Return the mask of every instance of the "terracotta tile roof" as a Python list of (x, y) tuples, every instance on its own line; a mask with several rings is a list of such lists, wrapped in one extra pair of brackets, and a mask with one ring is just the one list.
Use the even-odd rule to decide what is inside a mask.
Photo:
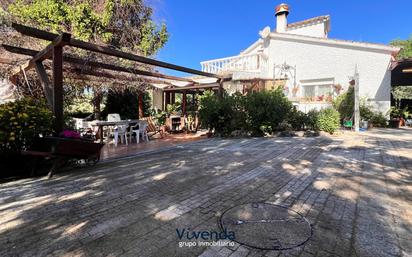
[(297, 22), (293, 23), (287, 25), (288, 28), (292, 28), (302, 26), (308, 25), (308, 24), (320, 22), (327, 21), (331, 18), (330, 17), (329, 15), (322, 15), (324, 16), (320, 16), (312, 18)]

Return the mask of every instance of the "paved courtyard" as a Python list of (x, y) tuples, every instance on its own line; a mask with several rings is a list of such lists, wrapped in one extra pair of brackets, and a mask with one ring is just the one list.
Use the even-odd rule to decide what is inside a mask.
[[(338, 137), (290, 138), (213, 139), (184, 144), (137, 156), (99, 164), (94, 167), (81, 169), (74, 172), (58, 174), (54, 179), (28, 179), (0, 184), (0, 256), (200, 256), (204, 257), (215, 256), (371, 256), (412, 256), (412, 130), (391, 130), (387, 129), (355, 135), (350, 132)], [(193, 231), (219, 231), (218, 219), (224, 211), (234, 206), (252, 202), (265, 202), (286, 206), (304, 215), (312, 225), (313, 235), (304, 245), (290, 250), (280, 251), (257, 250), (238, 244), (226, 247), (180, 247), (176, 229), (189, 229)]]

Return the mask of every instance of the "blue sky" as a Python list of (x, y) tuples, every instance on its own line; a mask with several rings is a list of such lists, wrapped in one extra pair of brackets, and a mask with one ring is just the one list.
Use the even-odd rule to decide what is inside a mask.
[[(166, 23), (170, 34), (169, 43), (159, 52), (157, 59), (200, 70), (200, 61), (236, 55), (242, 50), (258, 39), (258, 32), (266, 26), (275, 27), (274, 8), (282, 1), (263, 0), (152, 0), (148, 0), (155, 10), (155, 19)], [(331, 31), (328, 37), (333, 38), (369, 42), (383, 43), (387, 44), (393, 39), (399, 38), (405, 39), (412, 35), (412, 0), (406, 0), (313, 0), (291, 0), (285, 1), (291, 8), (287, 22), (293, 22), (321, 15), (331, 14)], [(177, 75), (183, 75), (166, 69), (162, 72)]]

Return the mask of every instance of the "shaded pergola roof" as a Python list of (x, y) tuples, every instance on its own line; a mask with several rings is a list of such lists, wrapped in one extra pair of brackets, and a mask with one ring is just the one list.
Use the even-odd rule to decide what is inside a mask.
[(391, 85), (394, 86), (412, 86), (412, 58), (407, 58), (409, 59), (404, 59), (394, 62), (392, 66), (391, 77)]
[[(13, 53), (32, 57), (27, 62), (14, 68), (11, 73), (10, 80), (15, 82), (17, 77), (23, 72), (31, 69), (35, 69), (40, 79), (46, 97), (53, 110), (56, 120), (56, 133), (60, 132), (63, 127), (63, 71), (75, 74), (81, 79), (87, 79), (88, 77), (105, 78), (116, 80), (130, 81), (141, 80), (153, 84), (160, 83), (166, 85), (164, 90), (174, 90), (182, 88), (192, 89), (195, 88), (215, 87), (217, 82), (218, 88), (222, 91), (222, 85), (224, 78), (218, 75), (197, 70), (169, 63), (122, 51), (109, 47), (86, 42), (72, 38), (70, 33), (66, 33), (56, 34), (19, 24), (13, 23), (12, 27), (17, 31), (24, 35), (35, 38), (50, 41), (49, 45), (40, 51), (4, 44), (1, 46), (6, 50)], [(133, 68), (95, 61), (86, 60), (82, 58), (63, 53), (63, 46), (69, 46), (91, 52), (122, 59), (141, 64), (169, 69), (214, 79), (216, 83), (209, 83), (203, 86), (194, 79), (172, 76), (156, 72), (140, 69)], [(50, 82), (43, 61), (48, 59), (52, 60), (52, 64), (50, 68), (52, 72), (52, 79)], [(2, 60), (1, 58), (2, 63), (11, 64), (9, 60)], [(63, 63), (69, 63), (70, 67), (63, 67)], [(185, 83), (180, 86), (175, 83)]]

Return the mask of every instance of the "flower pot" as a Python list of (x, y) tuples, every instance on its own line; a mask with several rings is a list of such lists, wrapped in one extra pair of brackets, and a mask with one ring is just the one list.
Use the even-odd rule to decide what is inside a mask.
[(399, 128), (400, 126), (401, 120), (399, 119), (391, 119), (389, 122), (389, 126), (392, 128)]

